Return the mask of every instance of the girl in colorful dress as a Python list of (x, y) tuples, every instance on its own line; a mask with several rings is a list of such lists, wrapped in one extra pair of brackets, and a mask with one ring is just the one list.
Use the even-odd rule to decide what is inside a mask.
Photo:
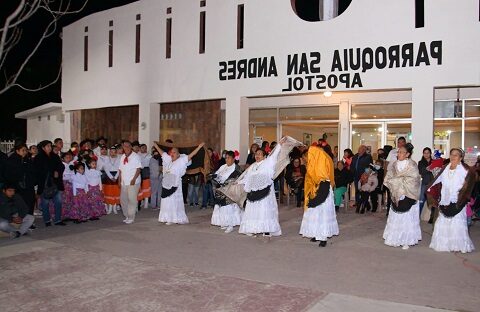
[(70, 216), (74, 223), (79, 223), (86, 222), (90, 218), (89, 213), (89, 208), (90, 202), (87, 194), (88, 192), (88, 184), (87, 179), (85, 175), (85, 166), (82, 162), (78, 162), (73, 166), (74, 174), (71, 178), (72, 183), (73, 197)]
[(383, 236), (386, 245), (394, 247), (402, 246), (402, 249), (407, 250), (411, 246), (415, 245), (422, 239), (419, 214), (419, 198), (421, 186), (421, 177), (419, 173), (417, 164), (410, 158), (413, 151), (413, 144), (407, 143), (406, 145), (399, 148), (398, 153), (397, 160), (393, 162), (391, 168), (388, 170), (384, 180), (384, 184), (390, 191), (392, 199), (392, 208), (389, 214)]
[(437, 177), (429, 187), (440, 184), (439, 215), (435, 223), (430, 248), (440, 252), (444, 251), (449, 252), (459, 251), (463, 253), (471, 252), (475, 249), (468, 232), (466, 207), (469, 201), (475, 182), (475, 172), (468, 167), (463, 161), (465, 153), (461, 148), (453, 148), (450, 152), (450, 162), (445, 166)]
[(90, 220), (98, 220), (100, 216), (107, 214), (104, 207), (104, 196), (102, 190), (101, 172), (96, 169), (97, 163), (96, 159), (89, 158), (87, 161), (87, 168), (85, 171), (85, 175), (87, 179), (88, 187), (88, 192), (90, 216)]
[(65, 219), (71, 219), (71, 209), (73, 197), (72, 182), (72, 176), (75, 174), (71, 167), (73, 167), (73, 155), (70, 151), (62, 154), (62, 162), (65, 168), (63, 175), (64, 191), (62, 195), (62, 214)]
[(106, 175), (103, 180), (104, 201), (107, 206), (107, 214), (113, 213), (117, 214), (117, 206), (120, 205), (120, 188), (117, 181), (119, 174), (120, 158), (117, 154), (117, 150), (116, 146), (111, 146), (109, 152), (109, 156), (105, 160), (103, 164), (103, 169)]

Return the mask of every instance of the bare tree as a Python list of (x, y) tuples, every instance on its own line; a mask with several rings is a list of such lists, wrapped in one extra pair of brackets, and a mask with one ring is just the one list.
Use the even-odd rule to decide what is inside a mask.
[[(48, 87), (54, 84), (60, 79), (61, 73), (61, 65), (58, 70), (58, 74), (54, 80), (46, 83), (35, 88), (27, 88), (19, 83), (19, 78), (25, 67), (45, 40), (56, 33), (59, 19), (64, 16), (79, 13), (85, 8), (88, 0), (19, 0), (18, 5), (13, 12), (8, 15), (3, 23), (0, 20), (0, 25), (4, 24), (0, 30), (0, 70), (4, 76), (0, 85), (0, 95), (14, 87), (18, 87), (26, 91), (39, 91)], [(9, 57), (9, 53), (22, 41), (22, 25), (35, 15), (41, 13), (42, 11), (47, 13), (50, 19), (34, 46), (16, 68), (11, 73), (7, 73), (6, 67)], [(80, 4), (79, 8), (72, 8), (73, 3)]]

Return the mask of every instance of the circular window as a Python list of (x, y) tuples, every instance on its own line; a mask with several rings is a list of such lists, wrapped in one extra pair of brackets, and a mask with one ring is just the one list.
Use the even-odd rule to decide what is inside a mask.
[(296, 15), (303, 20), (311, 22), (324, 21), (333, 19), (345, 12), (349, 6), (352, 0), (291, 0), (292, 8)]

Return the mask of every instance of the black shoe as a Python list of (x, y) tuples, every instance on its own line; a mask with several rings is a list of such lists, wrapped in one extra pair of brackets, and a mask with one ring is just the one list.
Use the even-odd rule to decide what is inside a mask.
[(18, 231), (14, 231), (16, 232), (12, 232), (12, 234), (11, 234), (13, 239), (19, 238), (22, 234)]
[(55, 223), (55, 225), (63, 226), (67, 226), (65, 225), (67, 224), (62, 221)]
[(335, 211), (338, 212), (339, 210), (339, 206), (335, 206)]
[(327, 241), (321, 241), (320, 240), (319, 247), (326, 247), (327, 243)]
[(37, 228), (35, 224), (32, 224), (29, 229), (31, 230), (35, 230)]
[(93, 221), (99, 220), (99, 218), (97, 217), (93, 217), (88, 220)]
[(52, 225), (50, 221), (48, 222), (47, 223), (46, 221), (45, 226), (48, 227)]
[(75, 224), (79, 224), (82, 222), (79, 220), (73, 220), (73, 223)]
[(314, 238), (311, 238), (310, 241), (313, 242), (317, 242), (319, 241)]
[(365, 212), (365, 208), (364, 207), (360, 210), (360, 214), (364, 214)]

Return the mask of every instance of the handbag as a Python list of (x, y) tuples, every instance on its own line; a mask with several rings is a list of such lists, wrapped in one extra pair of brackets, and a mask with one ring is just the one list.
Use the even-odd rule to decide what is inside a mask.
[(42, 194), (42, 196), (46, 199), (52, 199), (55, 195), (57, 191), (57, 186), (53, 181), (50, 175), (50, 172), (48, 172), (45, 181), (44, 188)]

